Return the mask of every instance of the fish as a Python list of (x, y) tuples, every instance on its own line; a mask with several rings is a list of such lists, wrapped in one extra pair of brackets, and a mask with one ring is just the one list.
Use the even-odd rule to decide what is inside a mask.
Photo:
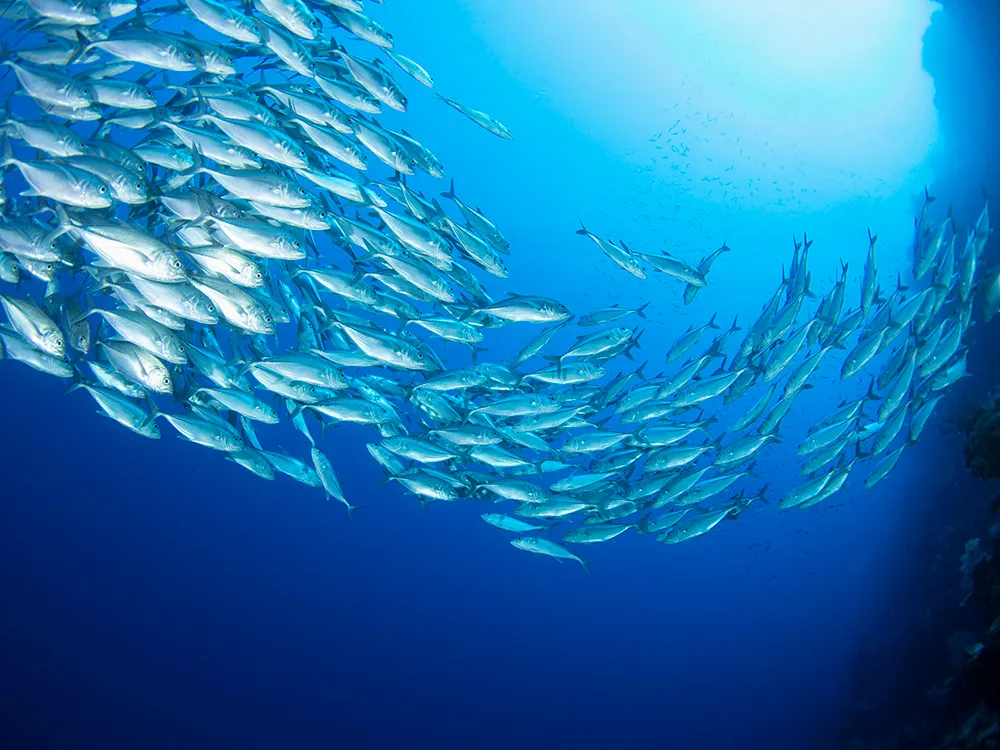
[(207, 418), (204, 413), (183, 415), (175, 414), (158, 413), (157, 416), (166, 420), (172, 425), (182, 438), (196, 444), (224, 452), (231, 453), (242, 451), (244, 447), (243, 438), (230, 426), (224, 422)]
[(409, 58), (391, 49), (386, 49), (385, 54), (390, 59), (412, 78), (423, 85), (429, 88), (433, 88), (434, 83), (431, 76), (420, 64)]
[(346, 506), (349, 516), (356, 508), (345, 497), (338, 478), (329, 459), (319, 448), (313, 445), (311, 452), (311, 456), (314, 468), (328, 497), (332, 497)]
[(510, 541), (511, 545), (518, 549), (540, 555), (552, 557), (559, 560), (564, 559), (572, 560), (579, 563), (587, 573), (591, 573), (589, 564), (559, 544), (539, 537), (527, 537), (521, 536)]
[(21, 362), (40, 372), (62, 378), (74, 378), (74, 372), (70, 364), (60, 357), (56, 357), (38, 348), (11, 329), (0, 327), (0, 336), (3, 358)]
[(575, 544), (587, 544), (600, 543), (612, 540), (634, 527), (634, 524), (618, 524), (608, 523), (587, 525), (572, 529), (562, 536), (562, 541)]
[[(719, 327), (725, 293), (700, 297), (705, 313), (690, 312), (718, 259), (731, 252), (729, 237), (694, 264), (631, 221), (624, 241), (577, 230), (634, 279), (627, 299), (568, 269), (531, 265), (531, 237), (501, 231), (497, 207), (478, 204), (492, 175), (474, 175), (459, 197), (451, 173), (447, 190), (431, 192), (446, 175), (440, 123), (415, 119), (413, 112), (436, 97), (500, 139), (513, 140), (499, 120), (437, 93), (426, 67), (397, 51), (395, 37), (357, 0), (258, 0), (250, 4), (187, 0), (150, 9), (129, 0), (91, 3), (29, 0), (7, 10), (31, 36), (0, 55), (8, 84), (0, 109), (3, 140), (0, 237), (0, 368), (14, 360), (90, 393), (101, 413), (142, 438), (156, 438), (165, 420), (183, 437), (268, 481), (281, 474), (354, 510), (334, 469), (344, 445), (329, 442), (330, 426), (348, 423), (341, 440), (361, 439), (389, 485), (417, 498), (426, 510), (441, 502), (493, 501), (499, 506), (481, 519), (514, 535), (517, 548), (589, 566), (562, 545), (607, 543), (631, 529), (665, 544), (693, 541), (743, 514), (769, 491), (761, 468), (784, 442), (802, 479), (777, 504), (781, 510), (819, 506), (844, 488), (860, 460), (872, 463), (866, 484), (873, 487), (893, 471), (903, 449), (919, 441), (937, 406), (966, 374), (972, 326), (1000, 311), (1000, 273), (981, 262), (991, 230), (988, 204), (959, 232), (954, 216), (938, 221), (928, 192), (913, 225), (913, 280), (883, 295), (872, 226), (859, 290), (846, 265), (823, 270), (805, 232), (779, 275), (761, 255), (746, 295), (759, 296), (760, 312), (750, 323)], [(805, 430), (789, 416), (822, 386)], [(852, 394), (850, 379), (863, 369), (872, 375), (867, 394)], [(259, 426), (293, 424), (281, 449), (276, 432)], [(552, 273), (565, 273), (572, 293), (562, 296)], [(659, 287), (653, 309), (653, 279), (681, 281)]]
[(465, 116), (472, 121), (484, 129), (505, 140), (512, 140), (513, 136), (507, 128), (497, 120), (483, 112), (467, 107), (454, 100), (437, 93), (434, 93), (436, 97)]
[(546, 527), (528, 523), (512, 517), (501, 514), (493, 513), (481, 514), (482, 519), (489, 524), (503, 530), (521, 534), (536, 531), (542, 531)]
[(577, 234), (585, 236), (594, 241), (597, 245), (614, 263), (634, 276), (644, 280), (647, 276), (641, 264), (629, 250), (602, 239), (590, 232), (581, 223), (581, 229), (577, 230)]
[(726, 508), (721, 510), (695, 515), (679, 521), (666, 531), (658, 540), (665, 544), (675, 544), (695, 538), (709, 532), (730, 515), (732, 508)]
[(524, 296), (513, 294), (505, 300), (473, 310), (472, 313), (486, 313), (510, 322), (551, 323), (558, 323), (570, 318), (571, 314), (567, 307), (557, 300), (539, 296)]
[(93, 384), (77, 382), (67, 390), (67, 394), (78, 388), (82, 388), (90, 394), (101, 409), (101, 413), (139, 435), (151, 439), (160, 439), (160, 434), (159, 428), (155, 421), (155, 415), (146, 409), (143, 404), (132, 400), (115, 391)]
[(64, 335), (57, 323), (50, 318), (46, 312), (31, 300), (7, 295), (0, 295), (0, 303), (13, 330), (38, 349), (52, 357), (62, 360), (66, 353), (66, 344)]

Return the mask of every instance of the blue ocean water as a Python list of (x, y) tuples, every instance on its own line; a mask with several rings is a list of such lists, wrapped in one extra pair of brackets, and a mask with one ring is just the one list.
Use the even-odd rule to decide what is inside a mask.
[[(995, 386), (994, 331), (979, 323), (970, 352), (970, 370), (898, 469), (872, 492), (858, 475), (828, 504), (802, 512), (758, 506), (692, 542), (668, 547), (628, 534), (594, 551), (593, 574), (513, 549), (504, 534), (480, 521), (481, 503), (436, 503), (427, 511), (384, 477), (365, 449), (374, 432), (350, 425), (328, 430), (321, 440), (357, 513), (291, 481), (262, 482), (214, 453), (172, 437), (146, 442), (101, 417), (81, 393), (62, 398), (66, 384), (5, 361), (0, 368), (3, 402), (0, 576), (4, 728), (8, 747), (523, 747), (844, 748), (845, 724), (879, 684), (892, 685), (884, 705), (942, 674), (946, 654), (912, 659), (936, 624), (935, 608), (960, 602), (957, 555), (991, 492), (966, 475), (956, 423), (962, 404)], [(709, 3), (701, 13), (677, 3), (492, 3), (481, 0), (400, 3), (365, 6), (435, 78), (436, 90), (495, 115), (514, 132), (514, 142), (494, 138), (413, 86), (405, 127), (438, 155), (464, 198), (490, 216), (511, 240), (510, 279), (491, 289), (553, 296), (576, 310), (651, 303), (639, 357), (656, 373), (672, 340), (691, 325), (754, 319), (791, 257), (793, 235), (813, 238), (813, 284), (825, 292), (847, 262), (855, 295), (871, 229), (880, 236), (882, 287), (910, 264), (908, 248), (924, 185), (967, 224), (982, 210), (981, 187), (999, 187), (992, 49), (968, 41), (996, 27), (996, 16), (908, 3), (848, 3), (819, 21), (796, 17), (792, 4), (762, 4), (759, 18), (740, 18), (739, 4)], [(685, 307), (679, 282), (631, 279), (575, 231), (580, 223), (637, 250), (670, 250), (693, 263), (725, 241), (733, 250), (720, 258), (695, 303)], [(827, 366), (781, 430), (789, 439), (769, 451), (756, 470), (779, 494), (796, 483), (795, 436), (843, 399), (860, 396), (866, 383), (842, 384), (837, 368)], [(516, 328), (494, 332), (486, 358), (498, 362), (534, 335)], [(835, 29), (861, 39), (845, 67)], [(301, 437), (283, 425), (276, 444), (301, 448)], [(801, 21), (821, 44), (795, 39)], [(710, 24), (713, 12), (733, 14), (730, 24)], [(766, 56), (784, 38), (792, 49)]]

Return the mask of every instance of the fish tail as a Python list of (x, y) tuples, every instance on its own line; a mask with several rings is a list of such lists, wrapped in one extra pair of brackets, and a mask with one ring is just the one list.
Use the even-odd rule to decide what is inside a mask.
[(0, 169), (3, 169), (9, 166), (16, 166), (18, 162), (14, 155), (12, 147), (8, 136), (5, 132), (3, 135), (3, 142), (2, 161), (0, 161)]
[(452, 200), (456, 200), (457, 197), (455, 191), (455, 186), (454, 179), (452, 176), (450, 183), (449, 189), (447, 191), (440, 193), (441, 197)]
[(94, 307), (92, 301), (88, 300), (90, 304), (78, 315), (71, 319), (70, 324), (71, 326), (75, 326), (89, 317), (95, 314), (103, 313), (104, 311)]
[[(75, 391), (83, 387), (87, 384), (82, 374), (76, 366), (73, 367), (72, 384), (64, 391), (63, 396), (66, 396)], [(2, 349), (0, 349), (0, 358), (2, 358)]]
[[(76, 63), (84, 56), (89, 49), (91, 43), (89, 39), (85, 36), (81, 30), (76, 29), (75, 34), (77, 41), (77, 45), (73, 54), (67, 63), (67, 67)], [(138, 6), (136, 10), (137, 14), (139, 11)]]
[(640, 317), (644, 319), (649, 319), (645, 312), (646, 308), (652, 303), (648, 302), (636, 309), (636, 314)]
[(809, 298), (816, 299), (817, 295), (813, 292), (812, 292), (810, 287), (811, 283), (811, 272), (806, 274), (804, 290), (802, 292), (804, 296)]

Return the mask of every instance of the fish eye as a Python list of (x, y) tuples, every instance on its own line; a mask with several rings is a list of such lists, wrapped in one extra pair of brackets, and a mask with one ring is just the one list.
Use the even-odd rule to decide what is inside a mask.
[(45, 270), (49, 271), (53, 270), (53, 264), (51, 263), (47, 263), (45, 266)]
[(293, 243), (293, 247), (296, 249), (300, 249), (301, 247), (301, 243), (298, 241), (294, 241)]
[(418, 359), (422, 359), (424, 358), (424, 354), (422, 352), (418, 352), (417, 355)]
[(56, 245), (56, 241), (54, 240), (49, 243), (51, 249), (55, 249)]
[(215, 308), (214, 305), (210, 304), (209, 304), (207, 308), (208, 312), (213, 313), (215, 312)]
[(264, 321), (269, 324), (272, 322), (272, 319), (270, 315), (264, 317)]
[(180, 268), (182, 265), (180, 261), (181, 260), (175, 260), (172, 264), (174, 268)]
[(104, 193), (106, 193), (107, 189), (104, 185), (101, 185), (99, 188), (99, 192), (103, 194)]
[(138, 190), (140, 190), (143, 188), (143, 184), (140, 182), (135, 184), (135, 188)]
[(65, 344), (61, 338), (57, 338), (55, 342), (55, 343), (57, 347), (61, 347)]
[(166, 375), (163, 379), (163, 385), (168, 386), (170, 385), (171, 381), (170, 377)]
[(297, 192), (301, 195), (305, 195), (306, 193), (305, 189), (301, 187), (299, 187)]
[(179, 352), (184, 353), (186, 350), (185, 346), (182, 344), (180, 344), (179, 347)]
[(263, 278), (263, 274), (259, 271), (258, 270), (255, 274), (255, 279), (259, 279), (258, 280)]

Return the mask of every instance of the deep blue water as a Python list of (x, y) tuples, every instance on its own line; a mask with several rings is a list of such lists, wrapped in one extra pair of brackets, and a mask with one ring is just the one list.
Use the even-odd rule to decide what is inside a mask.
[[(805, 512), (759, 507), (703, 537), (671, 548), (627, 535), (594, 551), (593, 575), (512, 549), (503, 533), (482, 523), (476, 503), (437, 504), (428, 511), (383, 478), (363, 446), (375, 433), (351, 426), (329, 430), (321, 444), (339, 469), (345, 492), (361, 508), (349, 520), (340, 505), (286, 479), (262, 482), (218, 455), (173, 437), (146, 442), (95, 414), (92, 401), (16, 363), (1, 362), (0, 503), (0, 702), (7, 747), (472, 747), (832, 748), (866, 683), (892, 680), (896, 651), (909, 648), (929, 610), (959, 602), (957, 558), (931, 562), (929, 555), (952, 554), (983, 515), (975, 501), (991, 493), (964, 472), (959, 435), (947, 424), (964, 397), (979, 397), (995, 383), (994, 331), (982, 325), (970, 356), (971, 378), (961, 383), (890, 479), (866, 493), (858, 476), (830, 503)], [(997, 85), (958, 40), (973, 32), (975, 19), (938, 13), (928, 34), (924, 62), (934, 76), (941, 132), (921, 163), (885, 167), (899, 182), (853, 194), (825, 166), (799, 165), (816, 196), (775, 198), (758, 186), (712, 195), (639, 172), (650, 142), (606, 113), (586, 119), (600, 81), (556, 79), (557, 60), (616, 54), (613, 42), (595, 51), (560, 46), (570, 34), (555, 33), (548, 52), (512, 56), (487, 3), (450, 1), (370, 8), (396, 36), (400, 49), (432, 70), (439, 90), (493, 113), (515, 132), (512, 144), (491, 137), (412, 86), (407, 126), (439, 155), (465, 197), (497, 221), (514, 246), (510, 281), (493, 289), (550, 294), (577, 309), (651, 301), (651, 319), (641, 355), (655, 372), (672, 337), (711, 316), (749, 318), (762, 306), (790, 256), (792, 232), (816, 238), (814, 282), (828, 289), (844, 256), (859, 275), (869, 224), (887, 239), (886, 270), (903, 263), (915, 186), (923, 180), (967, 222), (979, 215), (979, 186), (997, 185), (996, 114), (985, 101)], [(694, 261), (726, 239), (732, 247), (693, 306), (682, 306), (679, 285), (629, 279), (574, 233), (579, 221), (637, 247), (662, 241)], [(799, 429), (863, 385), (844, 388), (829, 366), (791, 418)], [(786, 490), (798, 474), (790, 447), (782, 444), (760, 463), (764, 479)], [(498, 358), (526, 341), (531, 333), (503, 331), (494, 339)], [(961, 83), (977, 69), (979, 97), (965, 96)], [(301, 438), (286, 428), (271, 439), (301, 449)], [(938, 677), (935, 659), (912, 673)], [(675, 118), (661, 113), (652, 119), (668, 130)], [(717, 131), (699, 120), (706, 146)], [(540, 15), (572, 10), (555, 2)], [(741, 170), (768, 160), (758, 153)], [(578, 89), (582, 108), (567, 104)]]

